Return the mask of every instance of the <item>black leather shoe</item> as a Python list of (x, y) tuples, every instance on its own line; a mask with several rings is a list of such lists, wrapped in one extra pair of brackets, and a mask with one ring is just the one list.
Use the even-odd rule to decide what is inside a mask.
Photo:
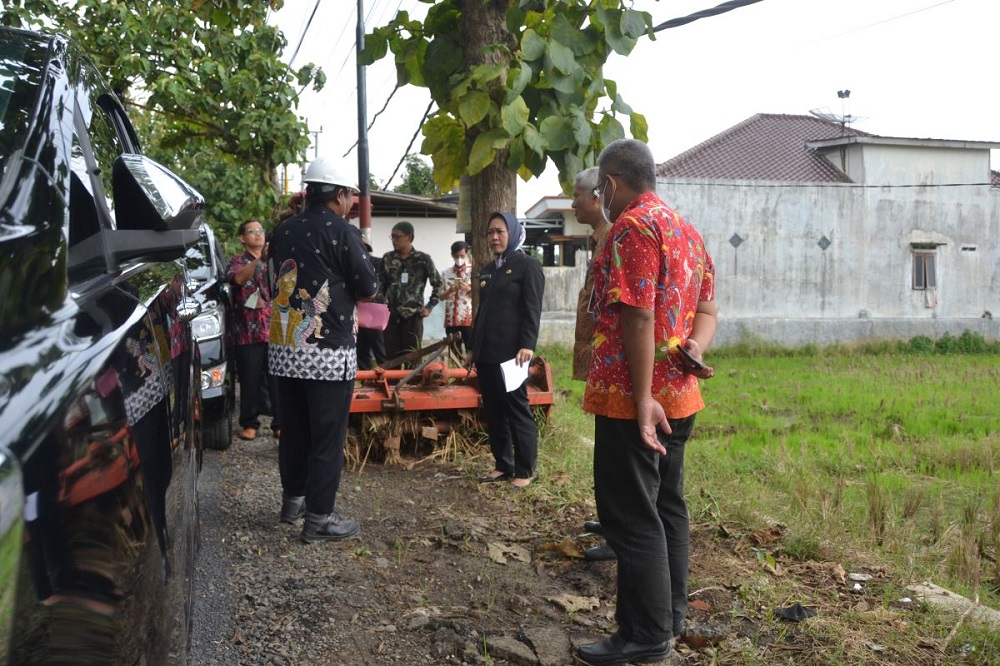
[(585, 559), (591, 561), (601, 561), (616, 560), (617, 558), (615, 551), (610, 546), (607, 542), (605, 542), (597, 546), (590, 548), (585, 551)]
[(288, 497), (283, 495), (282, 504), (280, 515), (280, 522), (288, 524), (293, 524), (305, 516), (306, 511), (305, 502), (305, 496)]
[(334, 510), (329, 514), (317, 514), (306, 512), (305, 521), (300, 538), (304, 543), (312, 543), (324, 541), (331, 541), (345, 539), (355, 535), (360, 531), (360, 527), (356, 520), (344, 518)]
[(581, 645), (578, 649), (575, 659), (589, 666), (613, 666), (635, 662), (642, 663), (664, 660), (670, 654), (672, 649), (669, 641), (650, 644), (642, 644), (624, 640), (617, 633), (596, 643)]
[(603, 527), (600, 522), (596, 521), (584, 521), (584, 530), (587, 532), (599, 535), (600, 536), (605, 536), (604, 532)]

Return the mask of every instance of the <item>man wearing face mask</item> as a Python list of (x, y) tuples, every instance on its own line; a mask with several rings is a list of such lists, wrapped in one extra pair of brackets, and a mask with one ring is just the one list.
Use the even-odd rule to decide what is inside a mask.
[(684, 450), (698, 411), (705, 407), (697, 379), (711, 377), (711, 368), (689, 362), (677, 347), (699, 360), (715, 335), (717, 314), (714, 296), (714, 265), (697, 230), (656, 195), (656, 165), (648, 146), (631, 138), (611, 142), (600, 154), (598, 191), (613, 223), (602, 253), (595, 259), (593, 308), (596, 318), (595, 344), (584, 397), (584, 409), (595, 415), (594, 476), (597, 511), (606, 538), (618, 556), (616, 617), (618, 632), (600, 641), (579, 646), (576, 658), (586, 665), (603, 666), (667, 659), (675, 639), (685, 632), (690, 531), (683, 485)]
[(306, 211), (282, 221), (272, 234), (270, 245), (271, 273), (275, 278), (269, 353), (270, 372), (277, 376), (281, 394), (282, 430), (279, 440), (279, 468), (282, 487), (281, 523), (294, 523), (303, 516), (305, 520), (300, 539), (306, 543), (337, 540), (353, 536), (361, 529), (356, 521), (342, 516), (335, 506), (344, 460), (344, 448), (357, 365), (353, 316), (357, 301), (371, 300), (379, 284), (359, 231), (345, 220), (352, 206), (356, 182), (333, 160), (320, 156), (306, 170)]
[(451, 254), (455, 262), (453, 266), (446, 268), (442, 273), (443, 290), (440, 296), (445, 306), (444, 321), (446, 335), (460, 333), (465, 354), (472, 349), (472, 302), (471, 269), (468, 256), (469, 246), (465, 241), (457, 241), (451, 245)]

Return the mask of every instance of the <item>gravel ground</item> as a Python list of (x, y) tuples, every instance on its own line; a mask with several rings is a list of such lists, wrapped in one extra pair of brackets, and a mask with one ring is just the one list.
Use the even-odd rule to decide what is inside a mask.
[[(478, 484), (469, 472), (449, 464), (426, 461), (404, 467), (373, 464), (344, 474), (337, 509), (362, 523), (359, 537), (338, 543), (304, 544), (297, 538), (301, 527), (278, 522), (280, 498), (276, 441), (267, 434), (252, 442), (236, 441), (227, 452), (206, 451), (201, 484), (202, 538), (196, 594), (191, 664), (369, 664), (530, 664), (555, 665), (572, 663), (571, 647), (613, 631), (614, 563), (590, 563), (579, 559), (582, 550), (596, 543), (594, 536), (581, 535), (582, 521), (592, 516), (592, 507), (552, 507), (537, 486), (519, 492), (507, 484)], [(482, 467), (488, 469), (488, 453), (484, 453)]]

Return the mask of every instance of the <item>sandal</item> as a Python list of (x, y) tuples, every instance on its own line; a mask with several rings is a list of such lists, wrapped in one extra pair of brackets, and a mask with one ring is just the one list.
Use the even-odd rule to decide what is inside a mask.
[(489, 483), (500, 482), (505, 481), (511, 478), (511, 475), (507, 473), (501, 473), (495, 476), (489, 475), (481, 477), (478, 480), (479, 483)]

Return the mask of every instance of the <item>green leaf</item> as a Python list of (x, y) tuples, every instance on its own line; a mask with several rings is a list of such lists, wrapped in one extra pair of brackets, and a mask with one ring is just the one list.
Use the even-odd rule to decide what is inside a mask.
[(632, 113), (630, 117), (630, 131), (633, 137), (644, 142), (648, 140), (648, 123), (644, 115), (637, 113)]
[(545, 138), (542, 135), (534, 126), (529, 123), (525, 128), (524, 133), (524, 137), (525, 145), (534, 153), (538, 156), (544, 156), (547, 147)]
[(505, 97), (505, 103), (509, 103), (514, 99), (521, 96), (521, 94), (526, 88), (531, 81), (533, 75), (533, 71), (530, 65), (526, 63), (522, 63), (521, 67), (509, 73), (508, 80), (510, 87)]
[(480, 83), (485, 83), (499, 78), (506, 72), (506, 67), (502, 65), (485, 64), (476, 66), (472, 71), (471, 76), (472, 81)]
[(491, 101), (488, 94), (479, 90), (471, 90), (459, 100), (459, 104), (458, 109), (459, 115), (466, 127), (472, 127), (479, 123), (489, 113)]
[(565, 117), (553, 115), (546, 118), (540, 123), (539, 130), (540, 134), (544, 137), (545, 144), (550, 151), (555, 151), (564, 150), (574, 145), (574, 137), (572, 123)]
[(651, 18), (648, 13), (630, 9), (626, 9), (621, 20), (621, 31), (626, 37), (637, 38), (642, 36), (647, 32), (647, 27), (651, 27)]
[(557, 13), (552, 21), (551, 34), (551, 40), (567, 47), (578, 57), (593, 52), (598, 43), (597, 35), (592, 27), (583, 29), (578, 25), (572, 25), (563, 13)]
[(488, 133), (483, 133), (476, 138), (471, 149), (469, 157), (468, 171), (469, 175), (475, 175), (479, 173), (493, 162), (496, 156), (496, 151), (493, 145), (493, 140)]
[(529, 110), (523, 98), (519, 96), (512, 102), (504, 105), (501, 109), (501, 124), (503, 128), (509, 136), (516, 136), (521, 134), (527, 125), (529, 118)]
[(569, 74), (575, 70), (579, 70), (573, 51), (558, 42), (550, 41), (547, 48), (547, 63), (553, 68), (564, 74)]
[(535, 61), (543, 57), (546, 52), (546, 43), (534, 30), (529, 28), (522, 33), (521, 42), (522, 59), (529, 62)]

